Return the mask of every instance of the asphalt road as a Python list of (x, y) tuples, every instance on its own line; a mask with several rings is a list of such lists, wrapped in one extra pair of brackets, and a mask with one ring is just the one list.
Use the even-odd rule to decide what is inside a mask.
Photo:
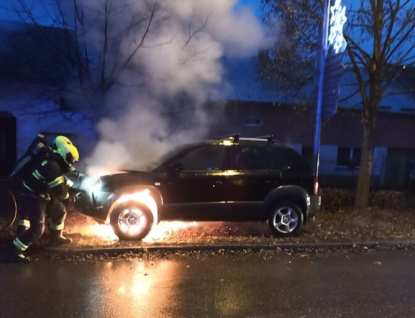
[(228, 253), (221, 255), (195, 254), (191, 257), (171, 255), (167, 257), (152, 259), (137, 258), (106, 261), (38, 261), (27, 264), (0, 264), (0, 317), (78, 317), (122, 318), (137, 317), (300, 317), (415, 317), (415, 252), (402, 250), (370, 250), (365, 252), (329, 251), (318, 253), (294, 253), (289, 255), (285, 252), (239, 253), (235, 255)]

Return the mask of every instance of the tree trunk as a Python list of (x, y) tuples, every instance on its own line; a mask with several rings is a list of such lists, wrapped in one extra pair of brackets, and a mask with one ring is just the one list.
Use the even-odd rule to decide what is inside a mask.
[(369, 197), (371, 177), (372, 166), (374, 145), (375, 137), (376, 117), (373, 112), (367, 110), (370, 109), (377, 109), (377, 107), (373, 105), (372, 107), (367, 107), (365, 113), (363, 117), (363, 136), (362, 149), (360, 163), (360, 169), (357, 186), (355, 197), (355, 207), (363, 208), (368, 206), (369, 201)]

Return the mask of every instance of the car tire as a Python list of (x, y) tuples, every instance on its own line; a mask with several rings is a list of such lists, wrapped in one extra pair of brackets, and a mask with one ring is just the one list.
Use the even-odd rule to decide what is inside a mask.
[(304, 216), (300, 208), (296, 205), (292, 203), (286, 202), (282, 202), (276, 204), (271, 207), (268, 216), (268, 225), (271, 231), (275, 236), (280, 237), (287, 237), (296, 235), (300, 230), (304, 222)]
[(115, 233), (119, 238), (121, 240), (139, 240), (147, 236), (150, 231), (152, 227), (154, 218), (152, 213), (148, 207), (143, 204), (136, 202), (124, 202), (115, 207), (115, 208), (111, 214), (110, 221), (112, 227)]

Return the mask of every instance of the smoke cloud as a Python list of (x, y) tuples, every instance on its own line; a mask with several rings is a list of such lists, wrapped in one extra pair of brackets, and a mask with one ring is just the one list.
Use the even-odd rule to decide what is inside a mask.
[(122, 169), (145, 169), (166, 152), (180, 144), (202, 139), (208, 134), (210, 123), (215, 120), (205, 106), (208, 99), (217, 99), (219, 86), (227, 84), (222, 81), (224, 73), (221, 58), (225, 56), (235, 58), (250, 56), (260, 48), (270, 44), (270, 40), (252, 11), (244, 7), (236, 8), (237, 0), (160, 0), (134, 1), (85, 0), (78, 2), (83, 14), (82, 34), (88, 47), (93, 48), (95, 53), (94, 68), (96, 84), (105, 77), (109, 88), (101, 91), (100, 114), (97, 128), (100, 141), (86, 161), (89, 167), (117, 170)]

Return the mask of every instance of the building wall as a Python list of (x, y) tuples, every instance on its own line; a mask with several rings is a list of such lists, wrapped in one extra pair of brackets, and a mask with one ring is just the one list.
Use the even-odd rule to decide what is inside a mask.
[(52, 135), (68, 135), (79, 148), (81, 156), (85, 157), (89, 153), (91, 146), (95, 141), (95, 129), (91, 121), (78, 113), (61, 111), (59, 103), (59, 96), (55, 91), (54, 87), (42, 84), (28, 83), (15, 81), (9, 82), (0, 79), (0, 111), (5, 111), (11, 113), (16, 119), (17, 136), (16, 149), (16, 154), (18, 158), (25, 152), (27, 148), (38, 133), (42, 132)]
[[(310, 155), (310, 151), (313, 147), (315, 124), (306, 107), (298, 106), (297, 107), (267, 103), (256, 103), (230, 102), (225, 105), (217, 105), (221, 120), (212, 128), (212, 136), (219, 136), (237, 132), (244, 136), (254, 137), (272, 134), (277, 139), (291, 146), (300, 153)], [(379, 113), (377, 123), (375, 146), (372, 168), (372, 187), (398, 187), (403, 186), (403, 181), (408, 179), (407, 175), (415, 176), (415, 138), (410, 137), (415, 135), (415, 115), (388, 113)], [(361, 149), (363, 133), (359, 111), (339, 109), (335, 116), (322, 120), (320, 162), (319, 170), (322, 185), (345, 186), (355, 186), (359, 172), (359, 165), (338, 165), (339, 148), (352, 148), (356, 150)], [(407, 168), (396, 169), (405, 162)]]

